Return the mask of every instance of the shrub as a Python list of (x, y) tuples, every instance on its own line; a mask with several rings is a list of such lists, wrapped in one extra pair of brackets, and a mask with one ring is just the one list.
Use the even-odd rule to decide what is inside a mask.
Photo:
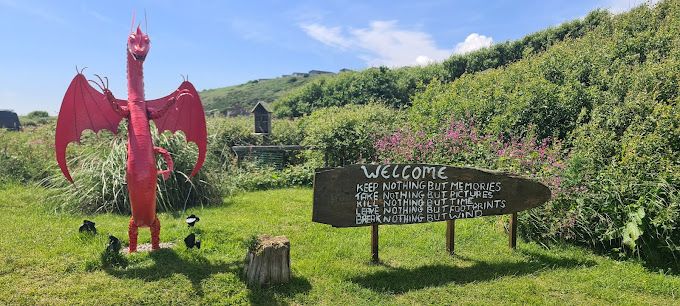
[(374, 141), (392, 131), (394, 125), (402, 120), (399, 113), (381, 105), (372, 104), (363, 106), (353, 105), (342, 107), (332, 107), (321, 109), (302, 119), (301, 126), (304, 132), (303, 144), (314, 148), (318, 159), (326, 155), (330, 166), (338, 166), (353, 163), (373, 160), (375, 153)]
[(47, 111), (33, 111), (25, 116), (20, 116), (20, 121), (23, 127), (35, 127), (49, 123), (54, 122), (56, 117), (50, 117)]
[(313, 81), (308, 85), (295, 90), (274, 103), (274, 110), (278, 117), (296, 117), (310, 113), (319, 108), (334, 106), (342, 106), (348, 104), (367, 104), (372, 102), (394, 107), (400, 107), (408, 98), (408, 94), (399, 85), (400, 74), (386, 67), (368, 68), (361, 72), (349, 72)]
[(507, 67), (492, 69), (480, 74), (466, 74), (451, 83), (432, 82), (422, 92), (415, 95), (413, 99), (413, 105), (409, 110), (409, 118), (413, 125), (423, 126), (428, 133), (447, 123), (451, 116), (462, 120), (469, 114), (473, 114), (485, 133), (496, 134), (526, 133), (526, 128), (533, 125), (539, 138), (555, 137), (566, 140), (568, 134), (584, 119), (579, 115), (588, 113), (595, 101), (604, 99), (607, 95), (596, 87), (588, 86), (583, 82), (586, 72), (570, 71), (570, 67), (602, 67), (606, 60), (603, 54), (585, 52), (569, 41), (551, 48), (545, 53), (528, 61), (522, 61)]
[(46, 178), (56, 170), (56, 164), (54, 157), (53, 133), (54, 125), (49, 124), (20, 132), (12, 132), (4, 130), (0, 130), (0, 182), (16, 182), (24, 184), (41, 181)]
[(210, 157), (214, 159), (215, 162), (219, 164), (222, 170), (228, 170), (234, 160), (234, 155), (231, 147), (237, 145), (245, 145), (261, 143), (262, 139), (253, 133), (253, 122), (247, 117), (212, 117), (207, 121), (208, 135), (208, 147)]
[(304, 136), (304, 134), (300, 125), (300, 120), (278, 119), (272, 119), (272, 133), (269, 140), (266, 144), (279, 145), (298, 145), (302, 143)]
[(241, 167), (235, 170), (229, 179), (237, 190), (249, 191), (300, 186), (311, 186), (313, 179), (315, 167), (309, 163), (297, 165), (291, 165), (281, 170), (277, 170), (270, 167), (263, 166), (252, 163), (243, 163)]
[(33, 118), (45, 118), (49, 117), (49, 116), (48, 112), (44, 111), (32, 111), (26, 115), (26, 117)]
[(561, 193), (561, 187), (560, 174), (564, 167), (560, 141), (552, 142), (547, 138), (538, 141), (532, 127), (527, 135), (511, 137), (505, 137), (498, 135), (485, 134), (476, 127), (474, 120), (452, 120), (449, 125), (432, 135), (428, 135), (421, 131), (405, 128), (377, 140), (375, 144), (379, 161), (390, 163), (429, 163), (462, 166), (477, 167), (510, 172), (523, 175), (541, 180), (549, 186), (554, 193)]
[[(542, 228), (538, 228), (527, 231), (535, 238), (566, 239), (613, 251), (621, 255), (638, 255), (656, 264), (672, 262), (679, 263), (677, 259), (680, 254), (680, 132), (680, 102), (677, 97), (674, 102), (667, 104), (654, 103), (648, 99), (643, 103), (626, 103), (616, 106), (608, 106), (596, 109), (590, 122), (577, 130), (575, 134), (574, 146), (565, 171), (565, 184), (579, 191), (559, 199), (544, 211), (532, 216), (535, 224), (543, 224)], [(623, 122), (611, 117), (610, 113), (629, 113), (633, 117)], [(641, 92), (633, 101), (645, 101)], [(633, 107), (637, 111), (630, 113), (624, 109)]]

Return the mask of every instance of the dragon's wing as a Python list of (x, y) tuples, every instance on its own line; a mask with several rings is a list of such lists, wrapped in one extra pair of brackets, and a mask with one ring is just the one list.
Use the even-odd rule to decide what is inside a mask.
[[(81, 133), (85, 130), (89, 129), (96, 133), (104, 128), (111, 131), (115, 134), (118, 130), (118, 125), (123, 117), (115, 112), (104, 94), (101, 93), (91, 86), (83, 74), (78, 73), (71, 82), (66, 92), (58, 115), (55, 139), (55, 146), (56, 158), (60, 168), (65, 177), (71, 182), (73, 182), (68, 169), (65, 155), (68, 144), (72, 142), (80, 142)], [(120, 104), (123, 101), (118, 100)]]
[(205, 115), (199, 95), (193, 85), (189, 81), (185, 81), (179, 86), (178, 90), (167, 96), (159, 99), (147, 101), (147, 111), (152, 112), (162, 109), (171, 98), (177, 98), (175, 104), (170, 107), (160, 118), (152, 119), (154, 121), (159, 133), (169, 130), (173, 133), (180, 131), (184, 132), (187, 141), (197, 143), (199, 154), (196, 164), (191, 173), (193, 177), (201, 168), (205, 160), (207, 148), (207, 135)]

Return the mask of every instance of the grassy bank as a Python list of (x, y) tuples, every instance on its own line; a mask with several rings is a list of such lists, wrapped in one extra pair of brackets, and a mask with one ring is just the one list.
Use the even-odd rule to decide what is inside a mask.
[[(288, 189), (241, 194), (216, 206), (188, 211), (202, 217), (197, 226), (204, 244), (201, 250), (188, 251), (180, 245), (170, 250), (128, 256), (128, 268), (104, 268), (99, 260), (109, 232), (125, 241), (128, 216), (107, 214), (92, 216), (57, 215), (50, 212), (44, 190), (11, 186), (0, 189), (0, 212), (4, 218), (0, 252), (0, 304), (207, 304), (337, 304), (342, 305), (371, 304), (503, 304), (507, 303), (552, 304), (675, 304), (680, 293), (680, 277), (647, 271), (640, 263), (614, 261), (573, 246), (555, 246), (547, 250), (534, 243), (521, 242), (517, 251), (508, 250), (502, 219), (492, 217), (457, 222), (457, 257), (448, 257), (444, 249), (444, 223), (381, 227), (381, 265), (370, 265), (370, 228), (338, 229), (311, 222), (311, 191), (307, 189)], [(249, 290), (240, 279), (246, 240), (259, 232), (286, 236), (291, 239), (293, 283), (264, 290)], [(184, 215), (161, 214), (161, 241), (181, 244), (188, 231), (183, 222)], [(80, 236), (76, 230), (84, 217), (95, 221), (100, 232), (96, 237)], [(148, 231), (141, 230), (140, 243), (149, 241)]]

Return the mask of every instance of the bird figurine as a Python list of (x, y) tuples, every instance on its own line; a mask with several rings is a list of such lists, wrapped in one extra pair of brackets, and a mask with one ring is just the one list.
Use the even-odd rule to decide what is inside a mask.
[(82, 225), (79, 228), (79, 232), (81, 233), (85, 232), (95, 234), (97, 233), (96, 227), (94, 222), (88, 220), (84, 220)]
[(112, 253), (117, 253), (120, 251), (121, 247), (121, 243), (119, 239), (114, 236), (110, 235), (109, 236), (109, 240), (108, 244), (106, 248), (106, 251)]
[(188, 235), (184, 240), (186, 247), (190, 249), (194, 247), (195, 247), (198, 249), (200, 249), (201, 243), (201, 241), (196, 239), (196, 237), (194, 233), (192, 233)]
[(186, 218), (186, 222), (190, 228), (194, 226), (196, 222), (200, 221), (200, 218), (196, 216), (193, 214), (190, 215), (190, 216)]

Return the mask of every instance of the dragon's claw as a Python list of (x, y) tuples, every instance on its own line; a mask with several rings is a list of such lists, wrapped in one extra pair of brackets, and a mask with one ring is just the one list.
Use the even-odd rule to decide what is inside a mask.
[(105, 91), (104, 87), (95, 81), (93, 80), (89, 80), (87, 81), (97, 86), (100, 90)]
[(105, 86), (105, 84), (103, 79), (98, 74), (94, 74), (99, 80), (100, 81), (103, 88), (106, 89), (108, 88), (108, 79), (105, 77), (104, 77), (107, 81)]
[(108, 77), (101, 77), (97, 74), (93, 74), (99, 79), (99, 81), (93, 80), (87, 80), (90, 82), (94, 84), (104, 93), (108, 96), (110, 95), (112, 96), (111, 92), (109, 89), (109, 84)]

